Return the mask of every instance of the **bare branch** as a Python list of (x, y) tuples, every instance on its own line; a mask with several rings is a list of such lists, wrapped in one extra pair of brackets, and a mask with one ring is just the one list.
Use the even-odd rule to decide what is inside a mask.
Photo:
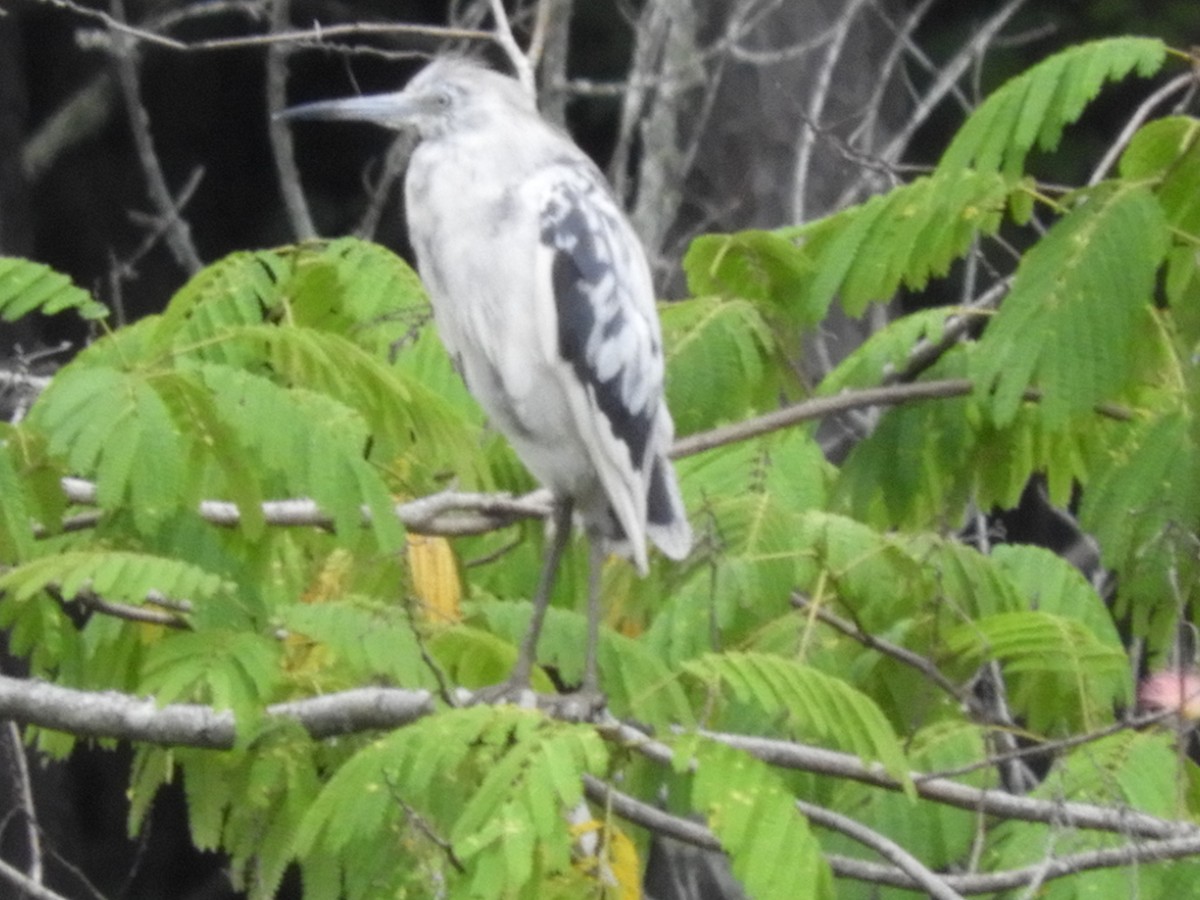
[(1095, 185), (1107, 175), (1136, 132), (1153, 113), (1155, 109), (1173, 95), (1195, 87), (1197, 80), (1195, 73), (1189, 72), (1174, 78), (1156, 90), (1138, 106), (1094, 170), (1088, 181), (1088, 185)]
[(28, 876), (36, 884), (42, 884), (44, 875), (42, 842), (24, 743), (19, 728), (15, 722), (7, 720), (2, 722), (3, 735), (0, 739), (6, 746), (6, 753), (9, 757), (9, 775), (13, 783), (15, 802), (10, 813), (20, 818), (19, 826), (23, 826), (28, 857)]
[[(917, 794), (923, 798), (955, 807), (984, 813), (1002, 818), (1110, 832), (1136, 837), (1162, 839), (1200, 834), (1192, 824), (1172, 821), (1134, 811), (1071, 801), (1050, 801), (972, 787), (950, 780), (913, 773), (910, 777)], [(895, 791), (901, 791), (905, 786), (876, 764), (865, 764), (857, 757), (850, 754), (775, 739), (702, 731), (705, 736), (745, 751), (768, 764), (849, 779)]]
[[(113, 691), (99, 692), (71, 689), (36, 680), (24, 680), (0, 675), (0, 716), (81, 737), (112, 738), (162, 745), (220, 749), (232, 749), (236, 737), (235, 718), (230, 710), (217, 711), (199, 704), (172, 704), (162, 707), (152, 699), (134, 697)], [(268, 706), (266, 716), (297, 721), (315, 739), (405, 725), (433, 711), (432, 699), (428, 691), (391, 688), (361, 688)]]
[[(149, 116), (142, 102), (135, 48), (128, 32), (114, 26), (111, 31), (113, 39), (113, 57), (137, 155), (147, 186), (151, 201), (158, 211), (165, 228), (167, 243), (180, 266), (191, 275), (204, 266), (192, 240), (188, 224), (180, 217), (178, 208), (167, 185), (151, 136)], [(123, 0), (110, 0), (114, 23), (123, 23), (125, 18)]]
[(846, 816), (797, 798), (796, 806), (810, 821), (822, 827), (839, 832), (876, 852), (909, 877), (913, 883), (935, 900), (962, 900), (961, 894), (951, 888), (943, 876), (937, 875), (906, 850), (880, 833)]
[[(738, 423), (682, 438), (675, 443), (670, 456), (680, 458), (763, 435), (805, 422), (848, 410), (962, 396), (971, 393), (975, 385), (968, 379), (948, 379), (846, 391), (833, 397), (818, 397)], [(428, 535), (461, 536), (482, 534), (532, 518), (546, 518), (550, 511), (550, 494), (543, 488), (520, 497), (503, 494), (460, 493), (448, 491), (396, 505), (396, 515), (408, 530)], [(261, 507), (266, 523), (277, 526), (330, 528), (333, 519), (312, 500), (301, 498), (265, 502)], [(199, 504), (199, 516), (212, 524), (233, 528), (241, 522), (241, 514), (235, 503), (206, 499)], [(98, 501), (95, 483), (70, 476), (60, 482), (70, 502), (81, 505), (93, 505)], [(1132, 412), (1114, 404), (1099, 404), (1096, 413), (1121, 421), (1130, 420)], [(1034, 403), (1042, 396), (1036, 389), (1028, 389), (1023, 396)], [(369, 513), (363, 509), (364, 522), (369, 521)]]
[[(978, 60), (1006, 23), (1024, 4), (1026, 0), (1009, 0), (978, 29), (967, 44), (943, 67), (933, 83), (919, 99), (916, 108), (907, 116), (903, 127), (879, 153), (879, 158), (886, 163), (892, 163), (899, 159), (916, 132), (927, 120), (947, 94), (956, 91), (959, 78), (972, 64)], [(843, 192), (839, 205), (860, 192), (865, 179), (870, 173), (865, 173), (857, 181)], [(906, 33), (900, 32), (898, 39), (904, 40), (913, 54), (923, 57), (909, 41)]]
[[(946, 897), (984, 894), (1023, 887), (1038, 880), (1050, 880), (1094, 869), (1120, 867), (1138, 863), (1184, 858), (1200, 853), (1200, 831), (1191, 834), (1051, 858), (1029, 867), (983, 874), (933, 875), (933, 879)], [(672, 815), (633, 797), (590, 775), (584, 775), (585, 794), (595, 803), (610, 809), (621, 818), (663, 836), (712, 852), (721, 852), (720, 843), (710, 829), (696, 822)], [(877, 884), (930, 892), (930, 880), (916, 878), (899, 868), (828, 853), (827, 858), (834, 875)], [(801, 810), (819, 825), (834, 814), (805, 803)]]
[(815, 127), (821, 124), (825, 105), (828, 98), (834, 71), (840, 58), (842, 48), (859, 9), (867, 0), (850, 0), (840, 14), (831, 39), (825, 49), (824, 60), (819, 70), (816, 83), (811, 93), (798, 145), (792, 188), (791, 221), (801, 222), (805, 221), (806, 196), (816, 135)]
[(520, 48), (515, 38), (502, 0), (490, 0), (490, 5), (495, 25), (494, 41), (503, 49), (513, 68), (522, 86), (530, 96), (536, 96), (536, 87), (532, 65)]
[(932, 661), (912, 651), (865, 631), (856, 623), (844, 619), (801, 595), (793, 595), (793, 605), (809, 611), (815, 618), (863, 645), (914, 669), (960, 704), (967, 703), (968, 699), (963, 690), (943, 674)]
[(0, 858), (0, 881), (4, 881), (11, 885), (20, 893), (16, 895), (33, 900), (68, 900), (65, 897), (51, 890), (23, 873)]
[[(276, 115), (287, 106), (288, 58), (292, 51), (292, 46), (284, 43), (273, 43), (267, 47), (266, 64), (266, 93), (269, 140), (278, 177), (280, 190), (295, 236), (301, 241), (314, 239), (317, 234), (304, 193), (301, 187), (299, 172), (295, 160), (291, 127)], [(271, 4), (271, 34), (278, 34), (288, 29), (291, 5), (290, 0), (274, 0)]]

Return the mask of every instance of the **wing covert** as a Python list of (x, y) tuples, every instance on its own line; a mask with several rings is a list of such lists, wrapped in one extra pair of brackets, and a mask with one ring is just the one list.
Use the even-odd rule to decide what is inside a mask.
[(644, 470), (659, 408), (663, 371), (662, 353), (648, 269), (637, 240), (606, 191), (578, 167), (563, 167), (561, 176), (551, 182), (539, 217), (540, 241), (550, 255), (549, 273), (556, 315), (556, 348), (558, 356), (570, 365), (579, 382), (589, 388), (595, 404), (609, 422), (614, 436), (625, 444), (635, 469)]

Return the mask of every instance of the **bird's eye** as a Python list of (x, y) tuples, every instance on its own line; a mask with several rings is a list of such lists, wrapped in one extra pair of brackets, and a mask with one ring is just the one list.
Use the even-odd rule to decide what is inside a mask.
[(433, 96), (433, 101), (436, 107), (440, 110), (448, 110), (452, 105), (453, 98), (449, 90), (442, 89), (435, 92)]

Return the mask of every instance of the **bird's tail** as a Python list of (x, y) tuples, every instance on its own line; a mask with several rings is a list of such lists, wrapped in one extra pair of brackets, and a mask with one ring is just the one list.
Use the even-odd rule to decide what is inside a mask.
[(665, 555), (674, 560), (683, 559), (689, 553), (692, 543), (692, 533), (681, 498), (674, 470), (669, 460), (660, 454), (653, 462), (648, 483), (647, 506), (647, 536)]

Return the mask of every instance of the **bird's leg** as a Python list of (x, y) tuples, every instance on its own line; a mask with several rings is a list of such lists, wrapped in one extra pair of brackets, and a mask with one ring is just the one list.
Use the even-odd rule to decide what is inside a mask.
[(582, 694), (601, 698), (597, 667), (597, 657), (599, 640), (601, 572), (606, 553), (602, 537), (589, 535), (589, 561), (587, 611), (587, 641), (585, 667), (581, 689)]
[(517, 660), (505, 687), (509, 690), (519, 690), (528, 688), (540, 633), (553, 590), (562, 556), (570, 537), (572, 521), (572, 503), (570, 499), (556, 501), (553, 513), (554, 532), (551, 544), (546, 556), (533, 602), (534, 607), (530, 622), (521, 644)]

